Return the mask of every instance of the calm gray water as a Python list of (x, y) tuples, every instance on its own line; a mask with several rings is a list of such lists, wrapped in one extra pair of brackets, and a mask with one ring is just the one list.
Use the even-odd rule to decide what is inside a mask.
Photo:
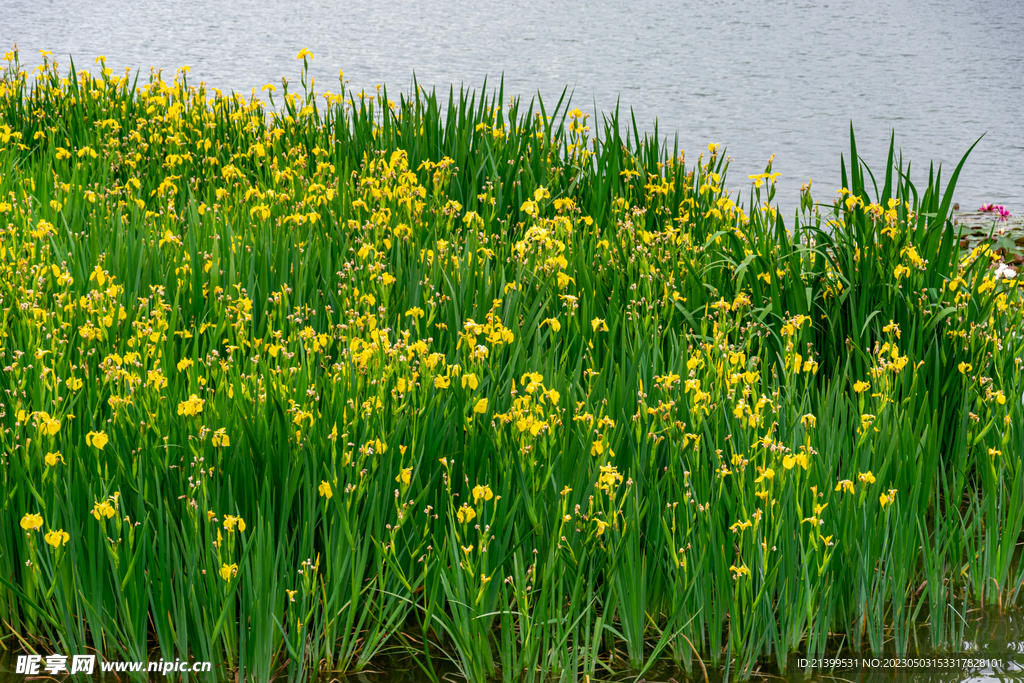
[(774, 170), (781, 172), (779, 198), (784, 206), (795, 205), (799, 184), (813, 177), (819, 200), (831, 199), (839, 184), (839, 154), (848, 148), (848, 127), (852, 118), (863, 158), (881, 169), (892, 127), (905, 156), (925, 171), (929, 160), (943, 163), (947, 175), (972, 142), (986, 132), (961, 177), (957, 198), (967, 209), (986, 201), (1005, 205), (1015, 213), (1024, 211), (1024, 2), (1018, 0), (768, 0), (756, 3), (739, 0), (633, 0), (412, 1), (176, 0), (0, 0), (0, 46), (7, 50), (16, 41), (27, 59), (38, 61), (38, 50), (49, 50), (66, 64), (72, 54), (78, 68), (93, 67), (93, 58), (102, 53), (114, 69), (191, 66), (191, 81), (246, 92), (283, 77), (298, 79), (297, 51), (305, 47), (314, 52), (313, 70), (322, 89), (335, 89), (339, 68), (357, 90), (385, 82), (391, 91), (408, 89), (414, 71), (421, 85), (482, 85), (485, 76), (505, 78), (507, 92), (555, 98), (566, 85), (575, 90), (574, 104), (589, 112), (632, 106), (640, 127), (675, 135), (692, 160), (710, 142), (723, 143), (732, 159), (732, 186), (746, 185), (746, 175), (761, 172), (769, 155), (776, 154)]

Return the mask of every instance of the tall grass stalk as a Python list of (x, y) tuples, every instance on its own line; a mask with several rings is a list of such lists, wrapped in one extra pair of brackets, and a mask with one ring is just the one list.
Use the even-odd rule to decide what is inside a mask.
[(641, 673), (665, 655), (696, 676), (716, 666), (738, 680), (766, 661), (784, 670), (792, 653), (913, 651), (922, 620), (937, 648), (961, 648), (970, 600), (1006, 608), (1018, 602), (1024, 569), (1014, 554), (1024, 516), (1021, 296), (1017, 278), (995, 277), (1002, 254), (984, 246), (964, 252), (949, 211), (962, 160), (943, 187), (938, 169), (917, 185), (893, 144), (877, 176), (859, 157), (853, 132), (837, 199), (819, 204), (806, 186), (792, 222), (777, 212), (771, 161), (741, 196), (726, 189), (727, 157), (717, 145), (687, 155), (613, 111), (597, 124), (564, 97), (552, 108), (494, 91), (409, 92), (314, 93), (305, 50), (299, 90), (267, 87), (262, 101), (164, 78), (61, 70), (49, 57), (30, 75), (12, 51), (0, 76), (0, 303), (2, 344), (0, 614), (20, 648), (126, 659), (190, 657), (218, 664), (211, 677), (304, 680), (314, 671), (364, 671), (384, 655), (407, 654), (434, 681), (440, 655), (470, 681), (580, 681), (625, 667)]

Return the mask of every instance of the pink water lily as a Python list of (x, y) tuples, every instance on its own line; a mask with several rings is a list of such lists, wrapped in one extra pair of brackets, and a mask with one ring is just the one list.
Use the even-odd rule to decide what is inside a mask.
[(994, 212), (998, 214), (1000, 218), (1004, 220), (1012, 216), (1012, 215), (1004, 206), (991, 204), (982, 204), (978, 210), (979, 212), (990, 213)]

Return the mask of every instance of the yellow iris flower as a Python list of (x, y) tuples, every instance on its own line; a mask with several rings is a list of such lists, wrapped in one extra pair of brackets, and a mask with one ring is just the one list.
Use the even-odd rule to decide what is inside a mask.
[(86, 436), (86, 443), (97, 449), (102, 450), (109, 441), (109, 437), (103, 432), (89, 432)]
[(20, 521), (20, 527), (27, 531), (32, 530), (37, 531), (41, 529), (44, 520), (40, 514), (27, 513)]
[(63, 544), (67, 544), (70, 537), (68, 533), (61, 529), (62, 530), (51, 531), (46, 534), (44, 538), (46, 543), (58, 549)]

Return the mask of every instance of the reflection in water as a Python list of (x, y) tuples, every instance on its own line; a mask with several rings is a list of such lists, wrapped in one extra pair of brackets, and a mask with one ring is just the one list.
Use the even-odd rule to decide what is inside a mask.
[(506, 91), (554, 100), (566, 85), (574, 89), (574, 103), (589, 111), (633, 106), (641, 130), (658, 120), (660, 134), (679, 134), (679, 144), (692, 158), (711, 141), (724, 144), (734, 160), (732, 186), (745, 187), (746, 175), (760, 173), (770, 155), (775, 153), (782, 204), (795, 208), (800, 184), (813, 177), (818, 201), (831, 201), (839, 184), (839, 157), (847, 148), (850, 119), (856, 123), (860, 152), (873, 169), (884, 163), (891, 128), (896, 128), (897, 144), (924, 174), (929, 160), (943, 161), (946, 178), (973, 140), (986, 133), (960, 179), (958, 199), (971, 209), (983, 202), (1001, 203), (1016, 213), (1024, 209), (1024, 23), (1020, 0), (935, 0), (894, 4), (880, 0), (774, 0), (754, 6), (741, 0), (616, 2), (612, 0), (528, 0), (480, 3), (470, 0), (347, 0), (341, 3), (250, 0), (158, 1), (4, 0), (0, 45), (18, 43), (30, 61), (44, 48), (64, 62), (73, 54), (80, 69), (102, 53), (113, 69), (191, 66), (191, 81), (247, 92), (285, 76), (297, 81), (296, 52), (307, 46), (316, 56), (312, 67), (322, 90), (335, 87), (339, 68), (356, 89), (387, 83), (392, 97), (408, 88), (414, 71), (421, 84), (481, 86), (485, 76), (505, 78)]
[[(784, 681), (788, 683), (831, 683), (847, 681), (862, 683), (982, 683), (990, 681), (1024, 681), (1024, 611), (1005, 612), (976, 608), (966, 612), (958, 650), (933, 650), (929, 642), (927, 626), (920, 626), (906, 658), (919, 664), (921, 659), (1000, 661), (999, 666), (964, 665), (940, 667), (892, 668), (886, 656), (876, 657), (868, 652), (854, 653), (842, 648), (828, 655), (837, 659), (878, 660), (875, 666), (838, 667), (831, 670), (816, 668), (806, 672), (800, 667), (800, 657), (791, 655), (787, 671), (783, 675), (772, 663), (757, 671), (751, 680), (759, 682)], [(406, 657), (395, 657), (374, 662), (374, 671), (347, 675), (345, 681), (364, 683), (435, 683), (413, 659)], [(613, 683), (671, 683), (699, 683), (705, 681), (705, 674), (697, 663), (689, 674), (664, 661), (643, 672), (627, 671), (604, 673), (592, 680)], [(0, 683), (21, 683), (26, 677), (15, 673), (15, 657), (8, 653), (0, 657)], [(438, 681), (457, 682), (463, 680), (448, 661), (439, 658), (432, 663)], [(723, 671), (709, 668), (706, 673), (707, 683), (723, 683), (735, 679)], [(334, 676), (324, 674), (312, 683), (327, 683), (338, 680)]]

